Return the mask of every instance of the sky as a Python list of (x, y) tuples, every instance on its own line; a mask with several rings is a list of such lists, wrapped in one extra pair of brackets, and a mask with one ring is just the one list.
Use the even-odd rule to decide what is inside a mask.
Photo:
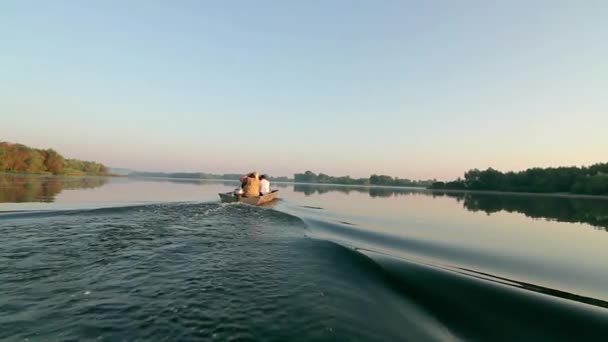
[(62, 1), (9, 0), (0, 2), (0, 140), (55, 149), (67, 157), (98, 161), (113, 167), (160, 171), (243, 172), (258, 170), (277, 176), (308, 170), (336, 175), (367, 176), (375, 172), (410, 179), (453, 179), (470, 169), (492, 167), (505, 171), (538, 166), (585, 165), (608, 160), (608, 1), (448, 1), (359, 1), (355, 0), (267, 1)]

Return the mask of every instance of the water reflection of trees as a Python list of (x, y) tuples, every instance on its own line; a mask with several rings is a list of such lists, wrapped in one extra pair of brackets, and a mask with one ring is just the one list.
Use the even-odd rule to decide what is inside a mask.
[(608, 200), (602, 199), (551, 196), (517, 195), (505, 194), (501, 195), (482, 193), (472, 193), (448, 192), (444, 193), (436, 192), (431, 192), (432, 196), (445, 196), (454, 198), (458, 201), (463, 203), (464, 208), (472, 212), (482, 211), (488, 214), (504, 211), (511, 213), (516, 212), (532, 218), (541, 218), (553, 220), (561, 222), (580, 223), (586, 223), (597, 227), (601, 227), (608, 231)]
[(423, 189), (405, 188), (377, 187), (370, 187), (362, 186), (358, 187), (354, 186), (328, 185), (302, 184), (294, 184), (293, 186), (294, 192), (300, 192), (308, 196), (315, 194), (324, 194), (330, 192), (339, 192), (347, 194), (352, 192), (357, 193), (362, 193), (367, 194), (371, 197), (388, 197), (418, 193), (422, 193)]
[(306, 195), (323, 194), (330, 192), (339, 192), (347, 194), (352, 192), (361, 193), (366, 193), (371, 197), (390, 197), (406, 195), (421, 195), (437, 197), (447, 197), (452, 198), (462, 203), (464, 208), (473, 212), (483, 212), (491, 214), (503, 211), (511, 213), (520, 213), (532, 218), (542, 218), (561, 222), (580, 223), (585, 223), (608, 231), (608, 200), (602, 199), (550, 196), (499, 194), (451, 191), (447, 192), (418, 189), (378, 187), (356, 187), (306, 184), (295, 184), (293, 189)]
[(22, 175), (0, 174), (0, 203), (40, 202), (53, 202), (56, 196), (63, 190), (84, 189), (96, 188), (102, 186), (108, 182), (108, 179), (100, 177), (50, 177), (40, 176)]

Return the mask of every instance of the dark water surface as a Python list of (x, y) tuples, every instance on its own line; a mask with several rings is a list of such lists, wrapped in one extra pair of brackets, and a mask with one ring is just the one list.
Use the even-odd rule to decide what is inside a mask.
[(281, 201), (265, 208), (219, 203), (216, 192), (232, 190), (235, 183), (194, 181), (0, 176), (0, 211), (17, 211), (0, 215), (0, 339), (10, 341), (74, 341), (81, 340), (136, 341), (241, 340), (296, 341), (319, 340), (351, 341), (500, 340), (604, 340), (608, 331), (608, 201), (599, 199), (430, 192), (408, 189), (296, 185), (280, 185)]

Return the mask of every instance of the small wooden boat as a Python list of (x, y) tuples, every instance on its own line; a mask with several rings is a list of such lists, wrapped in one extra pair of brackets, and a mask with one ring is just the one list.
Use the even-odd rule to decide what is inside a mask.
[(250, 197), (238, 196), (233, 193), (235, 192), (221, 193), (218, 194), (220, 198), (222, 203), (228, 203), (239, 202), (252, 205), (262, 205), (270, 202), (278, 198), (278, 190), (273, 190), (272, 192), (262, 196)]

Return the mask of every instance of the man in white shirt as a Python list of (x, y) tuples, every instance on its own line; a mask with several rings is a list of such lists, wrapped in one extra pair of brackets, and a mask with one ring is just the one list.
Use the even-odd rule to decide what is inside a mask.
[(268, 179), (268, 176), (264, 174), (265, 175), (260, 176), (260, 195), (262, 196), (267, 194), (271, 192), (270, 189), (270, 183)]

